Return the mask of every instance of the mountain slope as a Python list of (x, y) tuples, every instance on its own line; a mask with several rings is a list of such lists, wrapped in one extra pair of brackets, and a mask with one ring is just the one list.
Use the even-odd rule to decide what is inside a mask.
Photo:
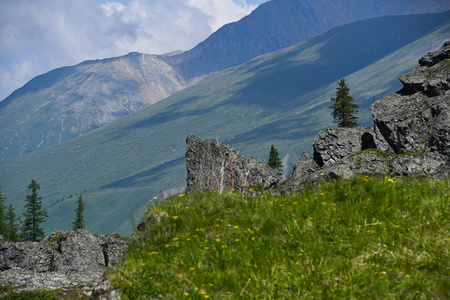
[(388, 15), (399, 15), (442, 12), (450, 10), (450, 2), (443, 0), (377, 0), (373, 1), (359, 0), (273, 0), (262, 4), (249, 15), (237, 22), (225, 25), (207, 39), (191, 50), (173, 57), (187, 78), (194, 78), (241, 64), (257, 56), (284, 48), (319, 35), (337, 26), (346, 24), (361, 20)]
[(380, 0), (372, 1), (350, 0), (272, 0), (261, 5), (248, 16), (237, 22), (224, 26), (199, 45), (187, 52), (162, 56), (133, 53), (121, 57), (96, 61), (88, 61), (72, 67), (61, 68), (35, 78), (0, 103), (0, 159), (6, 159), (55, 145), (73, 138), (162, 99), (187, 86), (198, 82), (203, 76), (229, 67), (238, 65), (259, 55), (284, 48), (318, 35), (336, 26), (367, 18), (385, 15), (397, 15), (444, 11), (450, 9), (450, 2), (443, 0)]
[(117, 232), (125, 234), (130, 232), (129, 216), (133, 214), (151, 198), (166, 189), (184, 185), (186, 173), (184, 165), (185, 138), (192, 133), (204, 138), (218, 138), (246, 155), (265, 161), (272, 143), (283, 156), (291, 156), (290, 165), (310, 145), (313, 137), (321, 129), (332, 126), (330, 113), (328, 109), (329, 99), (335, 93), (336, 81), (345, 76), (354, 97), (361, 108), (360, 125), (372, 124), (369, 108), (374, 96), (378, 98), (399, 89), (398, 77), (416, 65), (419, 58), (426, 52), (440, 47), (445, 39), (450, 39), (450, 12), (444, 14), (384, 17), (338, 27), (320, 36), (286, 49), (259, 57), (245, 64), (208, 76), (198, 84), (148, 107), (79, 137), (51, 148), (0, 162), (0, 182), (7, 200), (13, 202), (19, 213), (22, 208), (26, 185), (33, 179), (40, 182), (44, 205), (51, 216), (45, 225), (47, 232), (56, 228), (69, 230), (77, 193), (83, 193), (87, 202), (86, 217), (89, 229), (95, 232)]
[(166, 56), (147, 55), (136, 53), (131, 53), (126, 56), (94, 61), (87, 61), (75, 66), (57, 69), (33, 79), (20, 89), (16, 91), (0, 103), (0, 139), (2, 143), (0, 150), (0, 157), (3, 159), (16, 156), (55, 145), (80, 135), (156, 102), (189, 85), (174, 67), (166, 61)]

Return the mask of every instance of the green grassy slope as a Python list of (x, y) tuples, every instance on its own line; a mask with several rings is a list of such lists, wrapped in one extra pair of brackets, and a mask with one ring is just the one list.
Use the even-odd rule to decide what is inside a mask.
[(184, 185), (186, 173), (184, 164), (185, 138), (191, 133), (203, 138), (217, 138), (245, 154), (266, 162), (271, 143), (275, 145), (282, 156), (291, 155), (291, 166), (304, 150), (308, 150), (314, 137), (319, 130), (333, 125), (328, 106), (338, 79), (345, 77), (353, 95), (361, 108), (360, 125), (368, 125), (372, 122), (368, 108), (374, 96), (378, 98), (400, 88), (398, 77), (415, 66), (419, 58), (428, 51), (438, 48), (450, 36), (449, 13), (436, 15), (388, 17), (364, 21), (336, 28), (321, 36), (286, 49), (259, 57), (243, 65), (208, 76), (200, 83), (151, 106), (58, 146), (0, 162), (0, 184), (7, 199), (21, 212), (26, 194), (25, 187), (33, 178), (40, 183), (44, 204), (50, 216), (45, 226), (47, 233), (56, 228), (68, 230), (74, 215), (76, 194), (81, 192), (85, 195), (87, 228), (97, 233), (117, 232), (125, 235), (131, 232), (129, 216), (134, 215), (151, 198), (166, 189)]
[(416, 178), (397, 178), (361, 176), (353, 179), (325, 182), (296, 194), (274, 197), (270, 192), (244, 198), (240, 193), (226, 193), (208, 192), (173, 198), (161, 204), (148, 207), (148, 213), (163, 216), (160, 224), (150, 224), (140, 234), (144, 237), (130, 247), (129, 256), (109, 274), (115, 287), (123, 291), (124, 299), (150, 298), (159, 295), (166, 299), (407, 299), (447, 299), (450, 295), (450, 240), (448, 236), (450, 225), (449, 180), (427, 180)]

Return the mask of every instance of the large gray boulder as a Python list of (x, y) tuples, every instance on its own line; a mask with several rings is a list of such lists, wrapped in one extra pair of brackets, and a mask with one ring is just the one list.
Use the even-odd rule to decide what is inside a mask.
[(358, 151), (369, 149), (379, 149), (385, 151), (391, 151), (390, 148), (381, 136), (379, 132), (372, 127), (368, 127), (342, 128), (339, 127), (335, 128), (329, 128), (319, 132), (314, 139), (313, 147), (314, 153), (314, 159), (318, 165), (322, 167), (331, 165), (345, 158)]
[(248, 190), (252, 188), (261, 188), (268, 189), (272, 188), (285, 179), (281, 172), (259, 162), (253, 158), (247, 158), (215, 139), (203, 140), (193, 135), (189, 135), (186, 140), (187, 147), (186, 152), (187, 183), (186, 192), (192, 192), (196, 190), (209, 190), (214, 189), (222, 191), (226, 189)]
[(446, 42), (442, 48), (435, 52), (429, 53), (420, 61), (421, 65), (399, 78), (403, 85), (403, 89), (396, 93), (386, 96), (372, 104), (371, 109), (376, 125), (385, 139), (396, 153), (423, 153), (428, 151), (437, 152), (445, 156), (450, 157), (450, 42)]
[(120, 261), (127, 249), (127, 242), (115, 235), (95, 235), (86, 230), (80, 230), (64, 232), (56, 230), (39, 242), (11, 242), (0, 239), (0, 285), (7, 285), (12, 286), (19, 291), (41, 289), (51, 289), (69, 287), (79, 287), (87, 292), (98, 282), (103, 280), (102, 274), (109, 265), (113, 265)]

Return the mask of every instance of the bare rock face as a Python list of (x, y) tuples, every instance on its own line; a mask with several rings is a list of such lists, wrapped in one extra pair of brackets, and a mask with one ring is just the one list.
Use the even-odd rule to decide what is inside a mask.
[(315, 137), (313, 146), (314, 152), (314, 159), (319, 166), (329, 166), (358, 151), (369, 149), (380, 149), (384, 151), (390, 151), (389, 147), (380, 135), (378, 131), (374, 131), (373, 127), (367, 127), (363, 128), (359, 127), (351, 128), (341, 128), (329, 128), (322, 131)]
[(208, 190), (212, 189), (221, 190), (232, 188), (240, 191), (254, 187), (261, 187), (265, 189), (269, 189), (274, 187), (286, 178), (280, 172), (266, 165), (259, 162), (253, 158), (248, 158), (243, 156), (217, 140), (203, 140), (191, 134), (186, 140), (187, 146), (186, 154), (187, 182), (186, 192), (192, 192), (196, 190)]
[(89, 291), (94, 283), (102, 281), (102, 275), (108, 265), (112, 265), (120, 261), (127, 249), (127, 242), (114, 236), (96, 236), (85, 230), (80, 230), (64, 232), (56, 230), (40, 242), (20, 242), (16, 243), (0, 240), (0, 285), (11, 285), (19, 291), (41, 289), (51, 289), (69, 286), (85, 286)]
[(442, 48), (435, 52), (429, 53), (420, 60), (421, 65), (399, 78), (403, 85), (403, 89), (396, 93), (387, 96), (375, 102), (371, 107), (375, 122), (384, 138), (397, 154), (403, 153), (436, 152), (450, 157), (450, 42), (446, 42)]

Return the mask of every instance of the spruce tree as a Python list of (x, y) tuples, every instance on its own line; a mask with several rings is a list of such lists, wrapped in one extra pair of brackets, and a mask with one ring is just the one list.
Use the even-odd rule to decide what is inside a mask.
[(8, 210), (7, 212), (7, 216), (8, 232), (6, 237), (5, 240), (7, 240), (15, 242), (21, 241), (21, 240), (19, 232), (19, 224), (20, 222), (18, 218), (16, 218), (16, 215), (12, 204), (9, 204)]
[(331, 99), (334, 103), (328, 107), (333, 110), (332, 115), (335, 123), (338, 123), (338, 127), (345, 127), (350, 128), (354, 127), (358, 125), (357, 121), (358, 117), (356, 115), (358, 112), (359, 107), (358, 104), (354, 103), (354, 98), (349, 94), (350, 90), (346, 84), (344, 79), (342, 79), (337, 82), (338, 86), (336, 89), (336, 97), (332, 97)]
[(0, 236), (1, 234), (4, 238), (6, 237), (8, 232), (7, 223), (7, 207), (5, 204), (5, 199), (2, 193), (1, 186), (0, 187)]
[(271, 148), (267, 165), (274, 169), (281, 170), (282, 166), (283, 168), (282, 162), (279, 156), (278, 150), (272, 145)]
[(84, 224), (85, 225), (84, 217), (83, 213), (85, 209), (85, 205), (83, 201), (83, 197), (82, 194), (80, 194), (77, 200), (77, 207), (74, 211), (76, 212), (76, 214), (74, 222), (72, 222), (73, 226), (73, 230), (79, 229), (83, 229), (85, 228)]
[(45, 236), (42, 227), (39, 225), (44, 222), (45, 222), (48, 215), (46, 211), (42, 210), (42, 197), (38, 196), (37, 192), (40, 188), (39, 184), (33, 179), (28, 187), (27, 187), (31, 194), (26, 196), (26, 200), (25, 211), (23, 215), (24, 218), (22, 228), (22, 237), (24, 241), (30, 241), (34, 242), (39, 241)]

